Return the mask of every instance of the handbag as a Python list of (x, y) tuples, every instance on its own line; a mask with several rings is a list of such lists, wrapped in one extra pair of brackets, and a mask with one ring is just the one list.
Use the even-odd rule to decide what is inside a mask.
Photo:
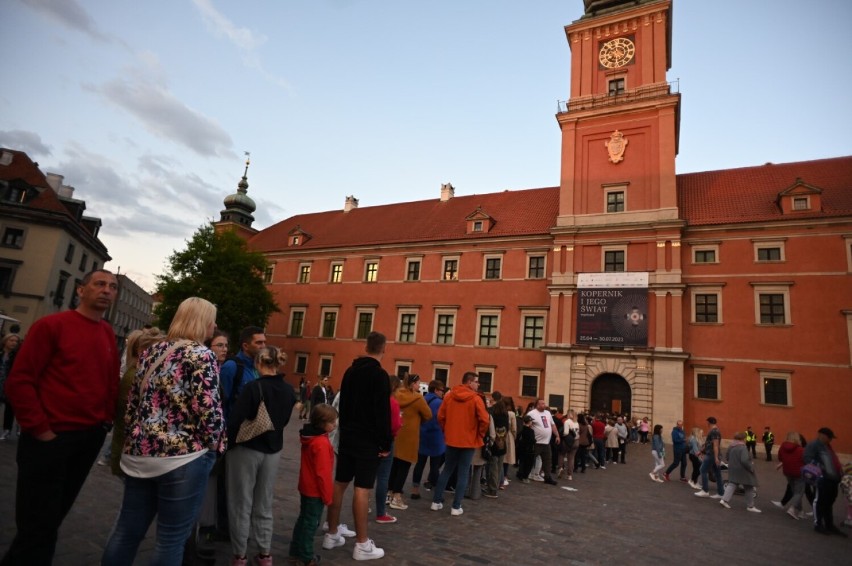
[(807, 485), (816, 485), (823, 476), (823, 469), (815, 462), (803, 465), (801, 472), (802, 478)]
[(240, 425), (236, 438), (237, 443), (245, 442), (269, 431), (275, 430), (272, 422), (265, 404), (263, 397), (262, 387), (258, 384), (260, 392), (260, 400), (258, 404), (257, 413), (254, 419), (244, 419)]
[(481, 455), (483, 459), (487, 461), (491, 459), (492, 455), (492, 439), (487, 435), (484, 439), (484, 443), (481, 450)]

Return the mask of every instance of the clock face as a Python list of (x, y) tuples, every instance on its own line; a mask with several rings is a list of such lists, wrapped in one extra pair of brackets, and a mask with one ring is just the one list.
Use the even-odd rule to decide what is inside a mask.
[(599, 55), (599, 61), (604, 67), (612, 69), (621, 67), (627, 64), (633, 59), (635, 52), (635, 45), (630, 39), (624, 38), (618, 38), (606, 42), (601, 48)]

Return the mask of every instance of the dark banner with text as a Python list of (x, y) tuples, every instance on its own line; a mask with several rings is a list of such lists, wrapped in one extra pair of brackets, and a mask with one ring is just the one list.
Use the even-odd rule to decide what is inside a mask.
[(648, 347), (648, 273), (627, 272), (625, 273), (606, 273), (580, 274), (578, 280), (577, 337), (578, 344), (620, 347)]

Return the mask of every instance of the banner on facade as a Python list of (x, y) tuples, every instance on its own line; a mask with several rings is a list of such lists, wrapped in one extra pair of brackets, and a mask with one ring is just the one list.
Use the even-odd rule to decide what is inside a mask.
[(578, 274), (577, 340), (578, 344), (621, 347), (648, 347), (648, 272), (609, 272)]

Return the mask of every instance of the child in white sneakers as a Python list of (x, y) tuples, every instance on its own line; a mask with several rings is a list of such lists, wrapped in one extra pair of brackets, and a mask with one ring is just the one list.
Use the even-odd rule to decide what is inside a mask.
[[(738, 485), (742, 485), (745, 492), (745, 498), (748, 511), (755, 513), (761, 512), (754, 504), (757, 491), (758, 482), (755, 472), (754, 463), (745, 442), (745, 432), (737, 432), (734, 436), (734, 440), (728, 450), (727, 460), (728, 466), (728, 482), (725, 487), (724, 495), (719, 502), (725, 508), (730, 509), (730, 502)], [(717, 482), (722, 480), (717, 477)]]

